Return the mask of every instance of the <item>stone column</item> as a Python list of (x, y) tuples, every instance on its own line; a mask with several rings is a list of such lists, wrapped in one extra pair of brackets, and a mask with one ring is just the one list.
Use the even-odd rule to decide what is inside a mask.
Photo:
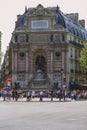
[(18, 53), (16, 52), (14, 52), (14, 72), (17, 73), (18, 67), (18, 63), (17, 65), (18, 61)]
[(50, 71), (52, 74), (53, 70), (53, 51), (51, 51), (50, 54)]
[(25, 60), (26, 64), (26, 85), (28, 88), (28, 78), (29, 66), (29, 53), (30, 52), (26, 51), (26, 62)]
[(26, 72), (28, 72), (29, 68), (29, 52), (26, 52)]
[(53, 51), (51, 49), (50, 54), (50, 69), (51, 77), (51, 81), (53, 81)]
[(62, 60), (61, 58), (62, 66), (60, 67), (64, 70), (65, 67), (64, 66), (65, 62), (64, 57), (65, 59), (65, 55), (64, 51), (60, 52), (62, 53), (62, 58), (61, 56)]

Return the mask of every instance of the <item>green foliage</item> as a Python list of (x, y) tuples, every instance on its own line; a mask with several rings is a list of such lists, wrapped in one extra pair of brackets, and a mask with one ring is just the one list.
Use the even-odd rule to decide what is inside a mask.
[(79, 60), (80, 64), (83, 68), (87, 69), (87, 42), (84, 46), (84, 47), (81, 51)]

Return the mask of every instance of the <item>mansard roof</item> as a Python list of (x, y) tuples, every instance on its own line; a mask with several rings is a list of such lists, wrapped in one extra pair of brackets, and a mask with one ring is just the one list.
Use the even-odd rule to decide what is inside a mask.
[[(66, 31), (71, 33), (82, 38), (87, 40), (87, 31), (78, 21), (76, 22), (74, 21), (66, 15), (57, 7), (58, 8), (54, 7), (47, 7), (49, 8), (45, 8), (47, 9), (51, 11), (53, 11), (51, 12), (55, 14), (55, 18), (56, 24), (58, 24), (62, 26), (66, 29)], [(16, 27), (15, 28), (19, 27), (20, 26), (24, 25), (25, 20), (25, 16), (27, 12), (28, 13), (32, 11), (33, 10), (35, 9), (33, 8), (28, 8), (30, 9), (25, 9), (25, 11), (23, 15), (20, 15), (16, 23)], [(44, 7), (41, 5), (36, 6), (38, 7), (39, 6)]]
[(78, 21), (74, 21), (68, 17), (68, 16), (63, 13), (58, 9), (57, 10), (53, 10), (55, 14), (56, 12), (56, 23), (61, 25), (69, 32), (75, 35), (87, 40), (87, 31)]

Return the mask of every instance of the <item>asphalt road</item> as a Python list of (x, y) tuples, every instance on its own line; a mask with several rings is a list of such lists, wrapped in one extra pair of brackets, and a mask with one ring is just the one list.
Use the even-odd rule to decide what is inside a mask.
[(0, 130), (87, 130), (87, 101), (82, 101), (64, 102), (6, 102), (0, 101)]

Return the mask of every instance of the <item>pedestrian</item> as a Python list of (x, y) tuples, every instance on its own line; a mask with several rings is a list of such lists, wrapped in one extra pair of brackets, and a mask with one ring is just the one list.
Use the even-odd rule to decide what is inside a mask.
[(59, 101), (61, 101), (63, 94), (62, 89), (60, 89), (59, 96)]
[(12, 98), (14, 101), (15, 97), (15, 93), (13, 89), (12, 91)]
[(67, 92), (64, 88), (63, 92), (63, 96), (64, 100), (64, 102), (67, 96)]
[(18, 101), (18, 93), (16, 89), (14, 92), (15, 101)]
[(26, 94), (27, 101), (30, 101), (31, 99), (31, 94), (29, 90), (28, 90)]
[(34, 100), (35, 97), (35, 91), (32, 91), (31, 95)]
[(43, 91), (40, 91), (39, 96), (40, 97), (40, 101), (43, 101)]
[(53, 91), (52, 89), (50, 93), (51, 99), (52, 102), (53, 100)]
[(3, 92), (3, 101), (6, 101), (7, 93), (7, 91), (5, 89)]

